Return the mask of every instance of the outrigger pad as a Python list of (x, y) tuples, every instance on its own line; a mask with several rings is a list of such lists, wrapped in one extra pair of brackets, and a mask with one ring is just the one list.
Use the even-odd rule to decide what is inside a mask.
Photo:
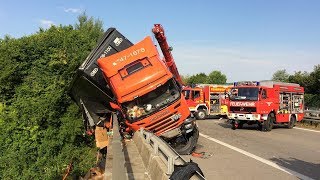
[[(114, 96), (105, 79), (100, 68), (98, 66), (97, 60), (101, 57), (106, 57), (126, 49), (133, 45), (129, 40), (114, 28), (109, 28), (104, 34), (97, 44), (97, 45), (91, 52), (86, 59), (77, 70), (75, 75), (69, 88), (69, 94), (72, 98), (81, 108), (84, 104), (88, 110), (95, 123), (99, 123), (99, 113), (111, 111), (114, 110), (110, 107), (109, 102), (113, 101)], [(80, 99), (81, 99), (83, 104), (81, 103)]]

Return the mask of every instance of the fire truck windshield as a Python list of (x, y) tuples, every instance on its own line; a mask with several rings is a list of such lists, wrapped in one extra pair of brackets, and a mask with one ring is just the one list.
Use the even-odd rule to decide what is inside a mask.
[(140, 97), (135, 98), (133, 101), (131, 101), (123, 103), (123, 108), (124, 112), (126, 112), (127, 119), (131, 121), (136, 121), (139, 119), (151, 114), (159, 109), (160, 109), (173, 102), (180, 98), (180, 92), (178, 87), (176, 83), (173, 79), (171, 79), (164, 84), (158, 87), (154, 90)]
[(230, 99), (233, 100), (249, 100), (254, 101), (258, 100), (258, 97), (259, 89), (255, 87), (239, 87), (237, 88), (232, 88), (231, 90)]

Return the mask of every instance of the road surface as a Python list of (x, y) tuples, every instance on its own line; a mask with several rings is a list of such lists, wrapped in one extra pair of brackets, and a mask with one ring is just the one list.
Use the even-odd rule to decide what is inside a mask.
[(196, 152), (205, 152), (211, 156), (206, 159), (198, 158), (191, 156), (184, 156), (185, 159), (191, 159), (199, 164), (207, 179), (297, 179), (320, 179), (320, 131), (309, 131), (301, 129), (287, 129), (283, 127), (274, 128), (271, 132), (262, 132), (258, 130), (256, 126), (244, 126), (244, 129), (231, 130), (231, 126), (225, 120), (209, 119), (205, 120), (197, 121), (200, 131), (200, 136), (197, 147)]

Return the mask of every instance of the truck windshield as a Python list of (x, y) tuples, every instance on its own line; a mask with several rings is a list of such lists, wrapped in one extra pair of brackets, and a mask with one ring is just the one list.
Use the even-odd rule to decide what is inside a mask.
[(127, 118), (131, 121), (135, 121), (146, 116), (151, 114), (156, 111), (162, 108), (180, 98), (180, 93), (179, 89), (176, 84), (176, 82), (172, 79), (171, 79), (164, 84), (158, 87), (154, 90), (140, 97), (138, 97), (132, 101), (127, 102), (123, 103), (123, 110), (126, 114)]
[(250, 100), (254, 101), (258, 100), (258, 92), (259, 92), (258, 88), (238, 87), (240, 88), (232, 88), (231, 90), (230, 99), (233, 100)]

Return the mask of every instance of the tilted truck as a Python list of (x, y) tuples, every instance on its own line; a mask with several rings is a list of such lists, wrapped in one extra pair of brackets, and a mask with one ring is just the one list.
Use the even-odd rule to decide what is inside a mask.
[(233, 85), (226, 85), (204, 84), (198, 84), (200, 85), (196, 85), (193, 87), (183, 87), (183, 92), (185, 96), (185, 98), (189, 107), (189, 110), (194, 114), (197, 119), (204, 119), (208, 116), (210, 115), (221, 116), (227, 116), (228, 111), (226, 95), (224, 94), (228, 91), (229, 91), (232, 86)]
[(229, 110), (228, 117), (232, 125), (232, 129), (242, 128), (243, 124), (258, 124), (263, 131), (271, 131), (274, 124), (285, 124), (288, 128), (292, 128), (297, 121), (301, 121), (304, 116), (304, 88), (298, 84), (270, 81), (263, 81), (259, 82), (253, 81), (246, 81), (242, 82), (235, 82), (233, 87), (230, 92)]
[[(71, 94), (83, 110), (88, 127), (93, 127), (101, 122), (107, 112), (117, 109), (124, 122), (124, 127), (126, 132), (134, 132), (141, 128), (148, 130), (161, 137), (165, 140), (180, 154), (190, 154), (196, 146), (199, 135), (199, 131), (194, 118), (189, 110), (185, 99), (181, 92), (181, 79), (177, 69), (165, 36), (164, 31), (161, 25), (157, 24), (152, 30), (159, 44), (164, 56), (164, 60), (161, 59), (156, 47), (150, 37), (146, 37), (144, 40), (134, 45), (129, 41), (125, 37), (115, 30), (111, 34), (117, 34), (104, 36), (103, 41), (91, 53), (87, 59), (79, 69), (71, 89)], [(105, 78), (103, 79), (92, 78), (98, 75)]]

